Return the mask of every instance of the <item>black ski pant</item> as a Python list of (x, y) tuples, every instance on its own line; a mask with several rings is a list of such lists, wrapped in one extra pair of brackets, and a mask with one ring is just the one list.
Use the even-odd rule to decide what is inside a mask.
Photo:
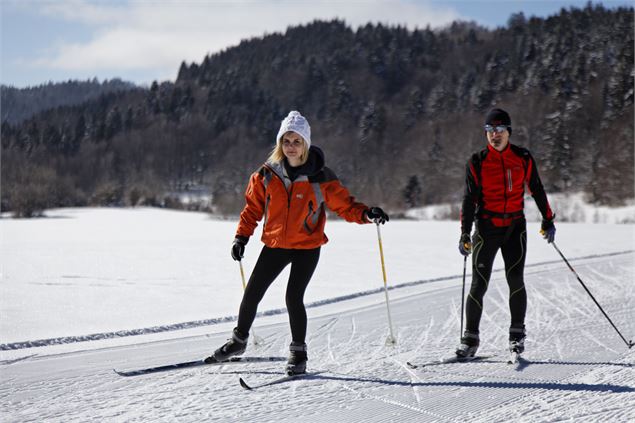
[(466, 327), (467, 331), (478, 334), (483, 308), (483, 298), (487, 290), (495, 257), (500, 248), (505, 264), (505, 274), (509, 289), (509, 303), (511, 318), (510, 328), (523, 329), (527, 305), (527, 297), (524, 282), (524, 267), (526, 255), (526, 220), (522, 218), (514, 221), (511, 226), (501, 227), (496, 227), (487, 219), (478, 220), (472, 241), (473, 245), (472, 270), (473, 274), (471, 287), (466, 304)]
[(305, 343), (307, 327), (307, 317), (303, 299), (305, 291), (319, 260), (320, 248), (310, 249), (281, 249), (264, 246), (262, 250), (246, 287), (240, 307), (237, 328), (242, 334), (248, 334), (256, 315), (258, 305), (271, 284), (287, 265), (291, 264), (290, 274), (286, 292), (286, 301), (293, 342)]

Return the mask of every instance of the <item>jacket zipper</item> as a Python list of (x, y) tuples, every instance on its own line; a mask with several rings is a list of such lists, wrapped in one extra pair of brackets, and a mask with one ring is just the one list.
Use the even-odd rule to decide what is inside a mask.
[(268, 213), (268, 208), (270, 201), (270, 196), (268, 193), (266, 200), (264, 208), (264, 214), (263, 231), (266, 226), (268, 218), (267, 211)]
[[(286, 184), (285, 186), (285, 190), (287, 193), (287, 209), (284, 224), (284, 229), (283, 234), (285, 243), (286, 243), (286, 239), (288, 223), (290, 210), (290, 204), (292, 196), (293, 185), (292, 181), (288, 191), (286, 188)], [(282, 182), (284, 186), (284, 179)]]
[(507, 184), (505, 172), (505, 168), (504, 161), (502, 153), (501, 154), (501, 165), (503, 169), (503, 175), (504, 199), (504, 203), (503, 214), (507, 213), (506, 212), (507, 198), (507, 192), (506, 188)]
[(287, 193), (288, 193), (287, 211), (286, 215), (284, 228), (285, 228), (284, 232), (285, 240), (286, 242), (287, 227), (289, 218), (290, 210), (290, 205), (292, 197), (292, 193), (294, 184), (291, 180), (291, 184)]
[(507, 169), (508, 180), (509, 192), (512, 192), (513, 187), (512, 174), (511, 169)]

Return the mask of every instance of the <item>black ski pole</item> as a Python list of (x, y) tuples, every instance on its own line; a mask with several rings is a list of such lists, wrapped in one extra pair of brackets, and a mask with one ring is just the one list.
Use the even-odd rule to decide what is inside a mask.
[(598, 307), (615, 330), (619, 335), (624, 342), (625, 342), (629, 349), (634, 345), (633, 341), (627, 341), (603, 309), (591, 293), (574, 269), (570, 264), (558, 247), (556, 245), (554, 241), (551, 243), (555, 249), (561, 257), (572, 272), (573, 272), (577, 279)]
[(463, 327), (464, 305), (464, 298), (466, 274), (466, 270), (467, 256), (464, 256), (463, 276), (462, 285), (461, 309), (460, 322), (460, 339), (463, 335)]

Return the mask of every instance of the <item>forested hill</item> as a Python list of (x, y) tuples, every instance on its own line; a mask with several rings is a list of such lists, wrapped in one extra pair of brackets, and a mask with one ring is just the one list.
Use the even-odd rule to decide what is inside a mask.
[(0, 100), (1, 120), (13, 124), (19, 123), (33, 116), (41, 111), (59, 106), (80, 104), (98, 97), (103, 94), (118, 91), (129, 90), (135, 88), (134, 84), (117, 79), (100, 82), (96, 79), (84, 81), (70, 80), (65, 82), (57, 83), (51, 82), (33, 87), (19, 88), (4, 85), (0, 86)]
[(392, 210), (445, 201), (457, 201), (462, 194), (465, 162), (471, 153), (484, 147), (483, 116), (494, 104), (509, 111), (513, 121), (513, 143), (529, 147), (537, 160), (547, 191), (586, 191), (593, 202), (614, 205), (634, 196), (633, 53), (633, 8), (608, 9), (590, 4), (586, 8), (565, 10), (550, 18), (526, 18), (521, 14), (511, 16), (507, 26), (492, 31), (460, 21), (442, 30), (367, 25), (354, 31), (342, 21), (316, 22), (241, 43), (222, 52), (205, 57), (201, 63), (182, 64), (176, 83), (153, 83), (149, 90), (113, 93), (81, 106), (52, 109), (15, 126), (2, 124), (2, 210), (15, 209), (36, 192), (47, 205), (163, 203), (170, 192), (204, 188), (212, 193), (219, 211), (236, 213), (243, 204), (242, 194), (249, 174), (263, 162), (271, 148), (281, 119), (291, 110), (298, 109), (311, 121), (313, 142), (324, 149), (328, 164), (357, 197), (366, 202), (381, 204)]

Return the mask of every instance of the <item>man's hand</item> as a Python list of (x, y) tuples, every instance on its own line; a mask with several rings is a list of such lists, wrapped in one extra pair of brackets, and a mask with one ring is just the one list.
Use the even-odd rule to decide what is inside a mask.
[(472, 251), (472, 243), (470, 235), (471, 234), (465, 233), (461, 235), (459, 245), (459, 249), (460, 253), (464, 256), (468, 256)]
[(540, 232), (544, 239), (546, 239), (548, 243), (553, 243), (555, 238), (556, 229), (552, 219), (548, 220), (547, 219), (543, 219), (542, 221), (541, 228)]

